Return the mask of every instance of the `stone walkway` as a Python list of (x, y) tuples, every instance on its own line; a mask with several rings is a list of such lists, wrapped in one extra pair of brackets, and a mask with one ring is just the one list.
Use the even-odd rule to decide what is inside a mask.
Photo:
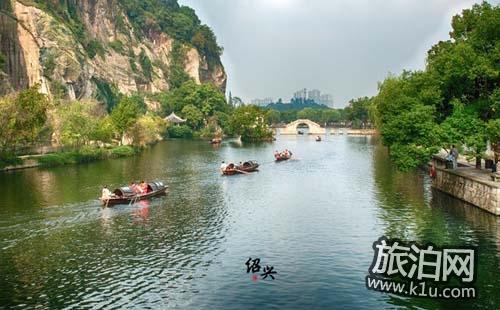
[[(500, 182), (496, 182), (491, 179), (491, 169), (475, 169), (475, 163), (470, 162), (463, 156), (459, 156), (458, 165), (459, 167), (455, 169), (445, 169), (448, 171), (456, 174), (461, 176), (468, 177), (479, 182), (499, 188), (500, 188)], [(444, 163), (447, 155), (447, 152), (442, 152), (437, 155)]]

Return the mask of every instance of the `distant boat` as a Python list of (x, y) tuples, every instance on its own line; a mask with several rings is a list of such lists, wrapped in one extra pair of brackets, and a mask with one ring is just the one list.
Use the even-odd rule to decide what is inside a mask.
[(292, 156), (292, 153), (291, 152), (289, 153), (285, 155), (286, 154), (281, 154), (281, 152), (279, 156), (275, 156), (275, 161), (277, 162), (289, 160)]
[(297, 134), (302, 135), (304, 134), (304, 132), (300, 130), (298, 130)]
[(315, 140), (318, 142), (322, 141), (321, 137), (319, 136), (317, 136)]
[(101, 199), (104, 206), (111, 206), (121, 204), (129, 204), (129, 203), (147, 199), (157, 196), (165, 194), (168, 187), (167, 185), (160, 181), (148, 183), (148, 191), (143, 194), (138, 194), (133, 191), (130, 187), (122, 187), (118, 188), (113, 191), (113, 196), (108, 199)]
[(214, 138), (210, 140), (210, 144), (220, 144), (222, 141), (222, 139), (220, 138)]

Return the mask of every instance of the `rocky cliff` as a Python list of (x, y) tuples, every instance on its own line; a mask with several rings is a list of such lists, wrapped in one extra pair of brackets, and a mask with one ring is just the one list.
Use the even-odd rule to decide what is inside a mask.
[[(188, 17), (194, 16), (186, 34), (179, 40), (180, 34), (171, 34), (161, 27), (160, 20), (154, 20), (154, 12), (143, 11), (137, 12), (135, 5), (144, 7), (142, 0), (48, 0), (44, 1), (26, 0), (2, 0), (0, 6), (0, 95), (40, 83), (41, 91), (51, 96), (70, 99), (97, 98), (105, 102), (113, 91), (129, 94), (136, 91), (155, 92), (170, 89), (173, 75), (181, 73), (192, 78), (198, 83), (213, 83), (224, 92), (226, 83), (226, 75), (218, 54), (206, 53), (201, 44), (207, 42), (201, 30), (210, 29), (202, 24), (198, 26), (199, 20), (191, 9), (179, 6), (176, 0), (155, 1), (157, 6), (170, 5), (163, 10), (168, 13), (163, 19), (184, 17), (181, 13), (188, 12)], [(196, 37), (191, 43), (190, 36)]]

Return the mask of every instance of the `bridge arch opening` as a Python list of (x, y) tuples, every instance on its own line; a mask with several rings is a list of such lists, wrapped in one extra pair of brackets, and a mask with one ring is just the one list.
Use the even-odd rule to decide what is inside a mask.
[(298, 135), (299, 134), (308, 134), (310, 130), (310, 125), (304, 122), (301, 122), (297, 124), (295, 128)]

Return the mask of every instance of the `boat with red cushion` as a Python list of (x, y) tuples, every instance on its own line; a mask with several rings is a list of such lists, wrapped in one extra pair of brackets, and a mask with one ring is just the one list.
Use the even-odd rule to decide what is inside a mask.
[(138, 194), (134, 192), (131, 188), (127, 186), (118, 188), (113, 191), (113, 196), (108, 199), (101, 199), (104, 206), (112, 206), (120, 204), (128, 204), (142, 200), (148, 199), (156, 196), (165, 195), (168, 188), (169, 187), (162, 182), (158, 181), (147, 183), (148, 187), (147, 192), (142, 194)]
[(288, 152), (284, 151), (285, 152), (280, 152), (279, 154), (275, 154), (275, 161), (277, 162), (289, 160), (292, 156), (292, 154), (289, 150)]

